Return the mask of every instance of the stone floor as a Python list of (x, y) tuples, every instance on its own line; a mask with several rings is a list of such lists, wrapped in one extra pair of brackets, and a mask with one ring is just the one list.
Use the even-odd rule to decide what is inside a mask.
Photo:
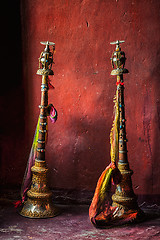
[(20, 216), (14, 208), (12, 204), (4, 201), (0, 208), (0, 239), (7, 240), (30, 240), (28, 239), (37, 240), (62, 240), (60, 239), (69, 240), (78, 240), (82, 239), (95, 240), (124, 240), (122, 239), (128, 240), (132, 239), (136, 240), (141, 239), (147, 239), (156, 240), (160, 239), (160, 209), (155, 207), (151, 208), (144, 209), (147, 215), (145, 222), (137, 224), (106, 229), (96, 229), (90, 222), (88, 216), (88, 205), (72, 205), (60, 206), (62, 213), (58, 216), (54, 218), (46, 219), (31, 219)]

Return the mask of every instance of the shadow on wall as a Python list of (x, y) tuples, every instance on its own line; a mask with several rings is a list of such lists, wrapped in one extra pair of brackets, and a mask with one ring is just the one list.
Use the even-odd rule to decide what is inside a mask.
[(1, 49), (1, 55), (3, 62), (3, 69), (1, 77), (0, 107), (0, 116), (1, 114), (0, 123), (0, 146), (1, 150), (0, 155), (0, 165), (1, 169), (0, 180), (1, 184), (17, 184), (21, 182), (21, 173), (17, 170), (22, 168), (25, 151), (21, 152), (20, 148), (24, 148), (25, 122), (24, 118), (25, 112), (24, 92), (22, 78), (22, 74), (21, 43), (21, 30), (20, 9), (19, 0), (13, 1), (6, 0), (3, 5), (4, 9), (1, 14), (5, 20), (1, 27), (2, 32), (5, 37), (3, 40), (3, 46)]
[(69, 124), (67, 128), (69, 133), (63, 135), (64, 140), (62, 148), (60, 142), (57, 142), (58, 137), (56, 133), (53, 142), (52, 155), (51, 157), (52, 161), (48, 163), (49, 167), (49, 179), (51, 188), (56, 189), (64, 189), (70, 191), (84, 192), (90, 194), (95, 189), (98, 179), (102, 172), (110, 162), (110, 152), (109, 135), (111, 127), (106, 124), (107, 123), (106, 119), (99, 119), (91, 122), (85, 118), (81, 119), (73, 117)]

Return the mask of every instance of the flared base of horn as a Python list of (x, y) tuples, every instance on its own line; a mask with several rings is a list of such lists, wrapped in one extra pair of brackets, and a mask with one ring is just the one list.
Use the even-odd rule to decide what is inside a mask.
[(140, 222), (144, 220), (145, 216), (144, 212), (139, 208), (135, 198), (126, 197), (122, 197), (117, 195), (113, 195), (112, 198), (113, 202), (112, 206), (115, 207), (117, 207), (116, 217), (118, 220), (118, 218), (122, 219), (124, 218), (128, 220), (125, 222)]
[(52, 199), (52, 193), (47, 186), (47, 176), (46, 176), (48, 169), (46, 168), (45, 161), (40, 161), (36, 159), (35, 161), (35, 165), (31, 168), (33, 176), (32, 177), (32, 181), (31, 188), (27, 193), (27, 200), (24, 204), (22, 210), (20, 211), (20, 215), (31, 218), (48, 218), (57, 216), (60, 212), (53, 204)]
[(132, 221), (140, 221), (144, 219), (144, 213), (139, 207), (137, 201), (137, 197), (134, 193), (132, 186), (132, 183), (131, 176), (133, 173), (132, 169), (131, 171), (128, 163), (118, 163), (118, 167), (122, 175), (122, 179), (120, 183), (121, 184), (118, 184), (115, 192), (112, 196), (113, 203), (112, 204), (113, 207), (118, 207), (118, 209), (117, 216), (120, 217), (124, 215), (128, 215), (132, 216)]
[[(21, 211), (19, 212), (22, 216), (30, 218), (49, 218), (54, 217), (60, 214), (60, 210), (57, 207), (53, 205), (51, 197), (47, 198), (42, 198), (41, 196), (37, 196), (37, 198), (34, 197), (34, 199), (30, 198), (28, 198), (26, 202), (25, 202)], [(29, 193), (28, 194), (29, 196)]]

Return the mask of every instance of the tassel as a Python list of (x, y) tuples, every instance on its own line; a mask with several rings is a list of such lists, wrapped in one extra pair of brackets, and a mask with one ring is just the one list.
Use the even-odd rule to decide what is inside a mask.
[(34, 164), (35, 163), (36, 151), (38, 143), (37, 140), (38, 140), (39, 128), (40, 119), (39, 117), (38, 122), (36, 128), (35, 135), (34, 133), (34, 138), (32, 146), (29, 157), (27, 164), (27, 165), (24, 176), (21, 188), (21, 190), (22, 204), (26, 199), (26, 194), (29, 189), (30, 188), (32, 175), (31, 168)]
[(51, 81), (48, 77), (48, 88), (50, 89), (54, 89), (54, 87), (51, 83)]
[(115, 215), (117, 211), (117, 207), (114, 207), (110, 206), (110, 200), (111, 184), (117, 184), (120, 182), (121, 178), (121, 174), (117, 167), (116, 166), (116, 161), (118, 160), (119, 144), (119, 111), (118, 94), (118, 90), (117, 88), (116, 95), (113, 100), (115, 104), (114, 107), (114, 119), (112, 127), (110, 134), (110, 138), (111, 150), (110, 149), (111, 162), (106, 168), (101, 175), (97, 183), (97, 184), (93, 199), (89, 209), (89, 215), (91, 223), (92, 223), (97, 227), (104, 224), (112, 219), (113, 215)]
[(91, 223), (96, 226), (102, 225), (102, 222), (105, 222), (111, 220), (111, 219), (117, 210), (117, 208), (115, 207), (110, 206), (110, 200), (111, 184), (118, 184), (121, 180), (121, 174), (120, 172), (114, 163), (110, 163), (102, 173), (97, 183), (97, 184), (93, 199), (89, 209), (89, 216)]
[[(32, 177), (31, 167), (35, 164), (36, 152), (38, 144), (39, 128), (40, 124), (40, 119), (39, 117), (36, 129), (32, 146), (29, 157), (27, 164), (27, 165), (24, 176), (21, 188), (21, 192), (22, 204), (26, 199), (27, 191), (29, 190), (31, 185)], [(52, 123), (55, 123), (57, 119), (57, 112), (55, 108), (54, 108), (52, 104), (51, 104), (49, 105), (48, 106), (48, 110), (47, 108), (48, 116), (49, 116)], [(46, 143), (47, 141), (47, 133), (46, 135)]]
[(48, 114), (50, 119), (52, 123), (55, 123), (57, 120), (57, 115), (58, 117), (57, 111), (52, 104), (49, 104), (48, 107)]
[(17, 200), (19, 201), (13, 202), (14, 206), (15, 209), (16, 207), (16, 209), (22, 205), (22, 201), (21, 200)]
[(111, 163), (110, 165), (106, 167), (106, 168), (102, 173), (97, 183), (97, 184), (93, 199), (89, 209), (89, 216), (92, 223), (94, 224), (96, 220), (96, 217), (103, 211), (104, 203), (109, 194), (111, 185), (111, 180), (110, 182), (112, 171), (114, 170), (111, 167)]
[(54, 87), (51, 83), (49, 79), (48, 84), (48, 88), (50, 89), (54, 89)]

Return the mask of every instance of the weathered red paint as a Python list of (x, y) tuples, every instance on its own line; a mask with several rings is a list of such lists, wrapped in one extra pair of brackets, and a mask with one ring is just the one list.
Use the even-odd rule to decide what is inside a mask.
[[(116, 78), (110, 75), (111, 69), (110, 58), (114, 47), (108, 43), (117, 39), (126, 41), (121, 45), (127, 56), (126, 67), (130, 73), (125, 75), (125, 102), (127, 123), (128, 151), (130, 167), (134, 170), (133, 181), (133, 186), (137, 194), (160, 194), (160, 170), (159, 163), (160, 149), (159, 145), (160, 137), (160, 83), (159, 79), (160, 39), (159, 17), (160, 1), (140, 1), (136, 0), (130, 1), (121, 0), (117, 1), (65, 0), (27, 1), (21, 1), (23, 56), (23, 78), (25, 90), (25, 115), (27, 119), (25, 123), (26, 134), (25, 139), (26, 149), (19, 149), (19, 157), (21, 161), (20, 167), (9, 175), (23, 176), (39, 112), (38, 106), (40, 102), (40, 76), (36, 75), (38, 64), (38, 58), (43, 47), (39, 42), (47, 40), (55, 42), (56, 46), (56, 52), (54, 58), (55, 63), (54, 68), (55, 76), (50, 79), (56, 89), (49, 91), (49, 101), (58, 109), (58, 119), (55, 125), (49, 124), (49, 134), (46, 152), (48, 165), (50, 172), (49, 179), (51, 188), (80, 189), (93, 190), (100, 174), (110, 161), (110, 153), (109, 135), (112, 123), (113, 99), (116, 88)], [(15, 182), (19, 183), (19, 177)], [(8, 175), (8, 182), (11, 180)]]

